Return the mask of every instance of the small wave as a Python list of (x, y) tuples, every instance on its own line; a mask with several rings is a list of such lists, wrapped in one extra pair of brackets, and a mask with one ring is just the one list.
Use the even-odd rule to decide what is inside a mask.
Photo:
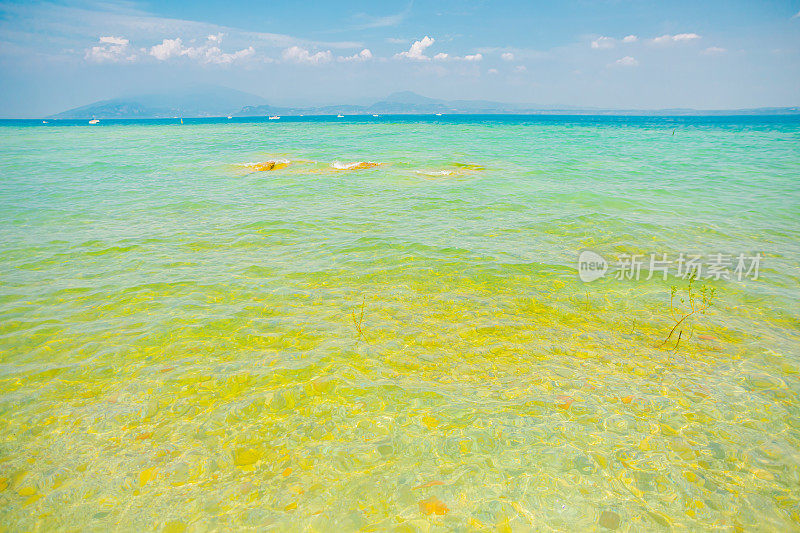
[(451, 176), (455, 175), (457, 172), (453, 170), (443, 170), (435, 171), (421, 170), (417, 170), (416, 173), (420, 175), (432, 177)]
[(286, 159), (277, 159), (273, 160), (268, 160), (264, 162), (254, 163), (248, 163), (246, 166), (256, 171), (268, 171), (281, 169), (286, 167), (292, 162)]
[(337, 170), (355, 170), (371, 168), (382, 165), (378, 162), (366, 161), (361, 161), (350, 163), (343, 163), (338, 161), (334, 161), (331, 166)]
[(455, 162), (451, 165), (466, 170), (473, 170), (478, 171), (485, 170), (484, 166), (476, 164), (466, 163)]

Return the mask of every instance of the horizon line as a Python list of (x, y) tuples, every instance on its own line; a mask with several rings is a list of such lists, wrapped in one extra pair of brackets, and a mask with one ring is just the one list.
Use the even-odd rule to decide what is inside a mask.
[[(331, 117), (335, 118), (358, 117), (380, 118), (381, 117), (431, 117), (435, 118), (459, 116), (516, 116), (520, 117), (553, 116), (567, 117), (571, 116), (598, 117), (624, 116), (629, 117), (678, 117), (753, 116), (800, 116), (800, 106), (772, 106), (751, 108), (721, 109), (671, 108), (635, 109), (598, 108), (594, 109), (544, 109), (538, 112), (504, 113), (497, 112), (479, 113), (452, 112), (446, 113), (379, 113), (379, 117), (375, 117), (373, 113), (328, 113), (290, 114), (280, 115), (280, 118), (302, 118)], [(51, 115), (30, 117), (0, 117), (0, 121), (40, 121), (81, 122), (95, 118), (108, 121), (146, 121), (222, 119), (232, 120), (241, 119), (268, 119), (267, 113), (257, 115), (188, 115), (168, 117), (109, 117), (59, 118)], [(788, 111), (781, 113), (753, 113), (760, 110)], [(670, 111), (685, 111), (685, 113), (669, 114)]]

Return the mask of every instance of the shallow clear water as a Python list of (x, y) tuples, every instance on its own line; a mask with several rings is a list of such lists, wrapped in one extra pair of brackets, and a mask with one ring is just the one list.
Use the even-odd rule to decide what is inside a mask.
[[(0, 126), (0, 523), (10, 530), (151, 530), (304, 529), (623, 530), (696, 529), (797, 530), (800, 512), (800, 119), (791, 118), (364, 117), (266, 121), (104, 122), (100, 124), (7, 122)], [(716, 289), (711, 308), (674, 325), (688, 312), (688, 281), (676, 278), (579, 280), (578, 253), (590, 249), (611, 261), (621, 254), (762, 254), (759, 279), (697, 280), (692, 291)], [(247, 165), (281, 158), (292, 162), (284, 168), (258, 172)], [(335, 162), (381, 162), (371, 169), (335, 170)]]

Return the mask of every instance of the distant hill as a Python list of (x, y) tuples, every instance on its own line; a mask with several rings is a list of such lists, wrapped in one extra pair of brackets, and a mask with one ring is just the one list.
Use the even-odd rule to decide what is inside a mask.
[(241, 117), (276, 115), (292, 116), (301, 115), (324, 115), (401, 114), (567, 114), (590, 115), (777, 115), (800, 114), (800, 108), (766, 108), (735, 110), (706, 110), (684, 109), (638, 110), (602, 109), (560, 105), (518, 104), (479, 100), (445, 100), (430, 98), (408, 91), (392, 93), (385, 98), (370, 105), (337, 105), (301, 108), (291, 107), (280, 107), (268, 105), (246, 106), (234, 115)]
[(394, 93), (379, 101), (370, 105), (335, 105), (301, 108), (272, 106), (268, 105), (248, 106), (239, 111), (236, 116), (291, 115), (367, 114), (400, 114), (471, 113), (518, 113), (525, 107), (518, 104), (513, 104), (485, 101), (449, 101), (426, 97), (409, 91)]
[(59, 119), (122, 118), (160, 118), (183, 117), (210, 117), (231, 115), (244, 107), (264, 104), (265, 100), (258, 96), (237, 90), (221, 87), (197, 87), (182, 91), (163, 94), (153, 94), (124, 97), (101, 101), (65, 111), (49, 117)]
[(410, 91), (397, 92), (371, 104), (355, 105), (346, 104), (309, 107), (286, 107), (269, 105), (262, 97), (224, 87), (204, 87), (175, 93), (142, 95), (101, 101), (53, 115), (49, 118), (74, 119), (106, 118), (125, 118), (218, 117), (231, 115), (239, 117), (317, 115), (424, 114), (543, 114), (606, 115), (783, 115), (800, 114), (800, 107), (729, 110), (662, 109), (658, 110), (629, 110), (590, 108), (561, 105), (518, 104), (479, 100), (445, 100), (426, 97)]

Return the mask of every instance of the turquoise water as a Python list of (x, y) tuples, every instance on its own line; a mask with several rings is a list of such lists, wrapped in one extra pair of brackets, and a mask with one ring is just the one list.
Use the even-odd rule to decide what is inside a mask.
[[(7, 530), (223, 530), (233, 528), (312, 530), (700, 530), (797, 531), (800, 514), (800, 119), (790, 117), (648, 118), (624, 117), (308, 117), (276, 121), (212, 120), (113, 122), (4, 122), (0, 129), (0, 522)], [(588, 284), (578, 277), (578, 254), (589, 249), (612, 262), (623, 254), (761, 254), (758, 279), (697, 279), (691, 297), (716, 291), (709, 307), (680, 321), (691, 309), (686, 278), (616, 279), (613, 272)], [(253, 170), (273, 160), (274, 170)]]

